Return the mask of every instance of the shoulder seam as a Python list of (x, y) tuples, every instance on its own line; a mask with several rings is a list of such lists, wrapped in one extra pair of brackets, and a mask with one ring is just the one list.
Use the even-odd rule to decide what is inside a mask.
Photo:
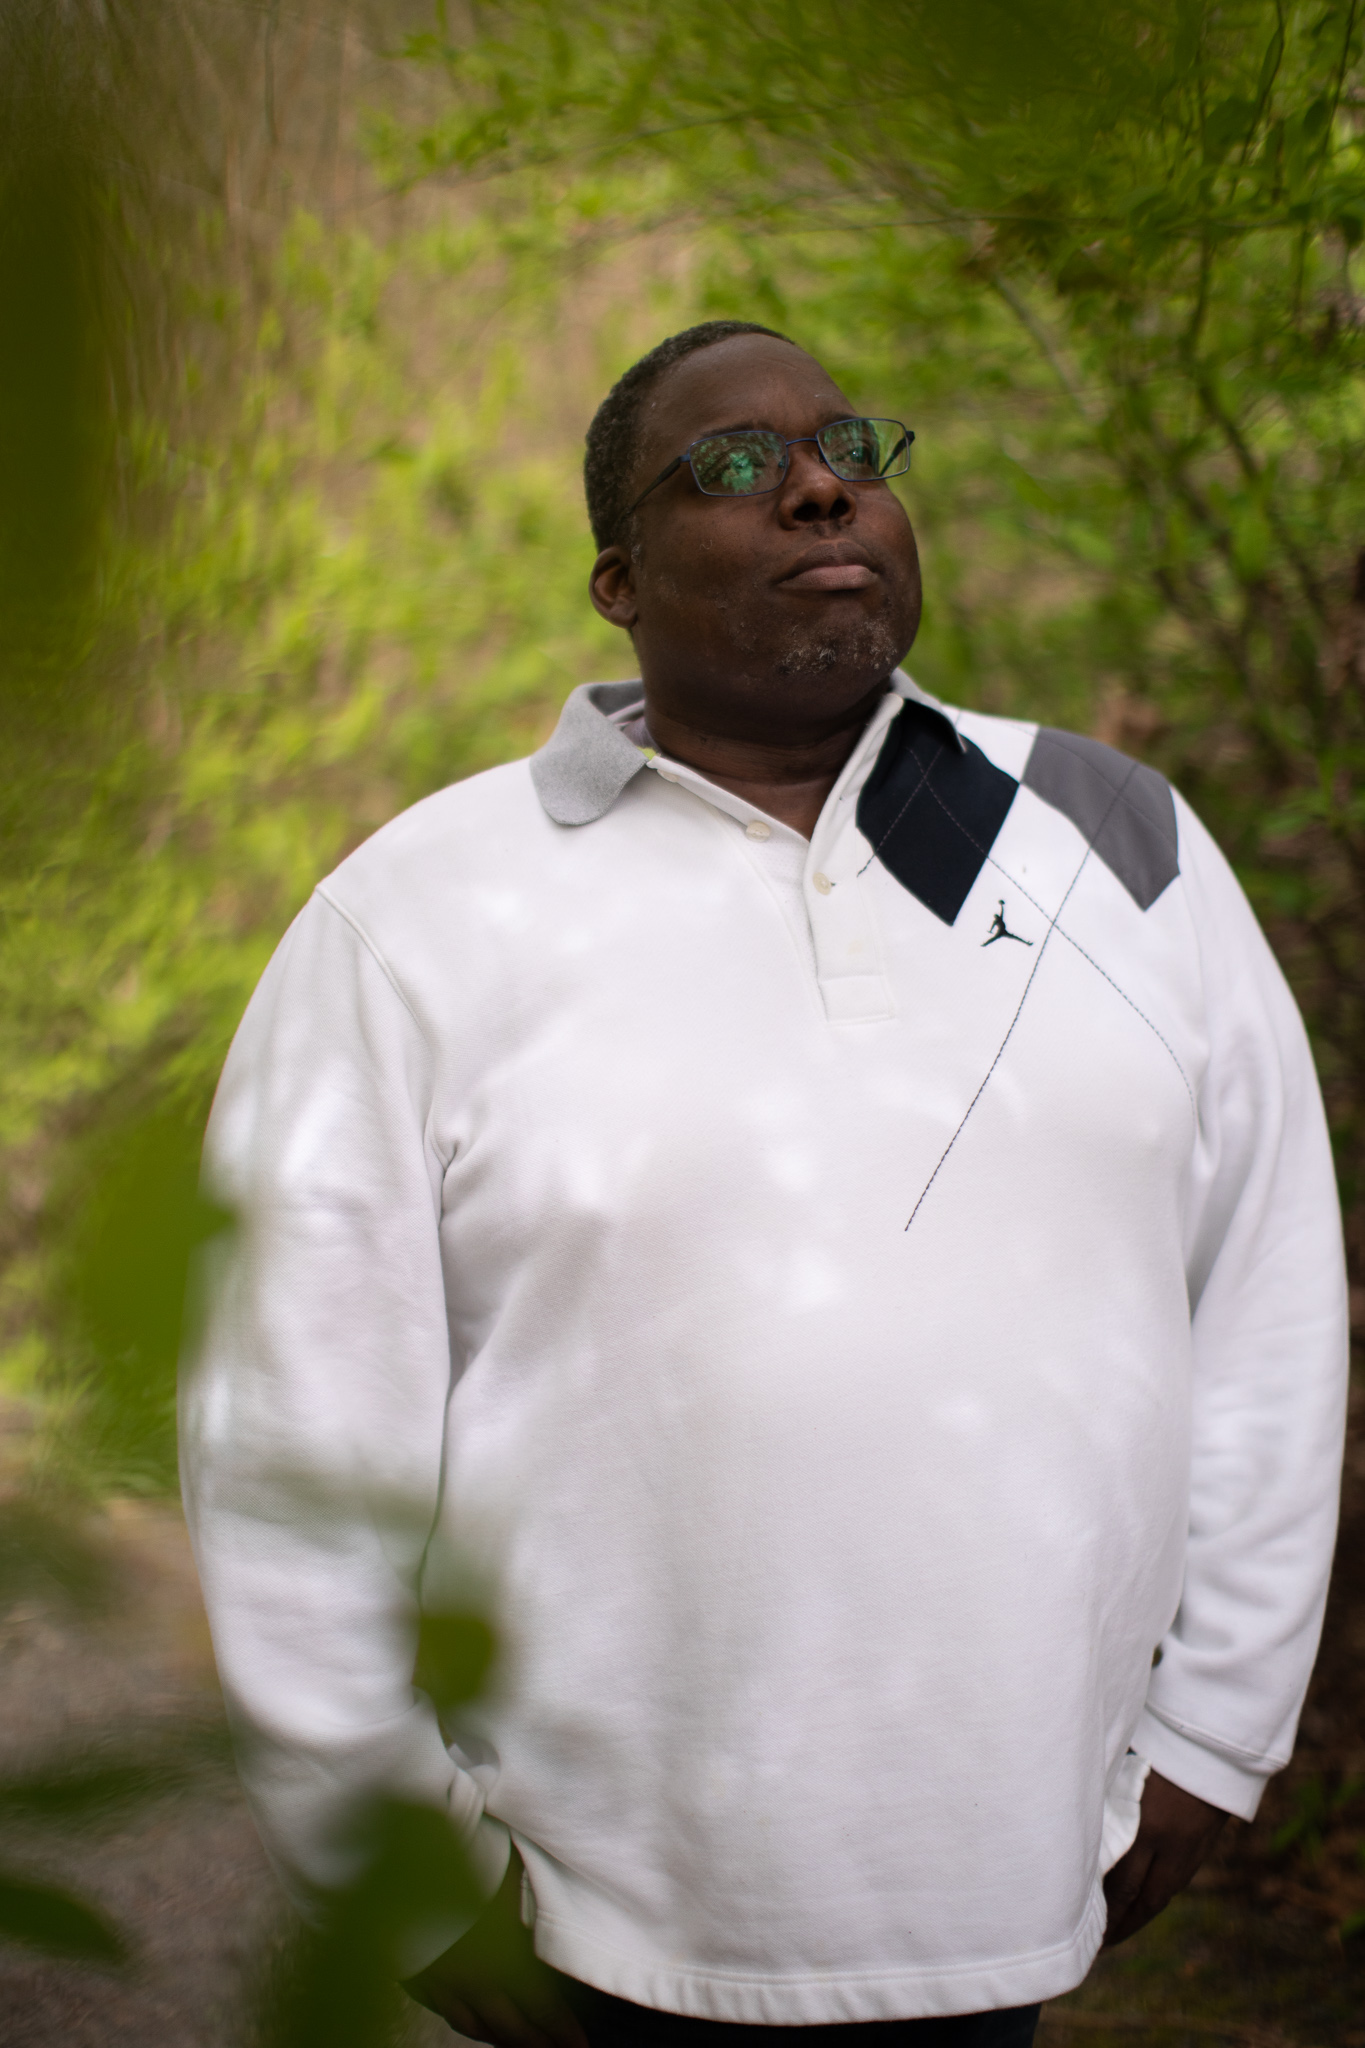
[(408, 1014), (428, 1050), (434, 1053), (428, 1034), (383, 954), (360, 922), (328, 892), (325, 884), (318, 884), (313, 894), (320, 899), (351, 929), (377, 966)]

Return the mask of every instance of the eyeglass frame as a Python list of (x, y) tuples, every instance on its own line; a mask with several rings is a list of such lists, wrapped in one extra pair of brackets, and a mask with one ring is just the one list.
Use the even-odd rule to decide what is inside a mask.
[[(756, 491), (736, 492), (709, 492), (697, 476), (691, 460), (693, 451), (707, 442), (748, 434), (759, 435), (777, 434), (775, 430), (753, 428), (726, 430), (699, 437), (670, 462), (627, 510), (626, 517), (630, 517), (647, 496), (685, 464), (690, 470), (697, 488), (703, 495), (732, 499), (771, 494), (782, 487), (790, 470), (790, 459), (787, 453), (791, 446), (814, 441), (820, 459), (841, 482), (864, 483), (887, 481), (889, 477), (845, 478), (835, 469), (820, 445), (820, 436), (838, 426), (875, 416), (853, 415), (829, 422), (814, 434), (790, 438), (783, 443), (784, 468), (776, 484)], [(906, 474), (909, 468), (909, 449), (917, 436), (902, 421), (892, 420), (904, 436), (906, 456), (904, 468), (889, 472), (891, 476)]]

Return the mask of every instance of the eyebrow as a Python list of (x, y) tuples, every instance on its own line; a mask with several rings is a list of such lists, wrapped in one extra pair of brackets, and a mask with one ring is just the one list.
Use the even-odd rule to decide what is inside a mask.
[[(693, 445), (696, 441), (724, 434), (746, 432), (765, 432), (780, 433), (779, 429), (768, 424), (751, 421), (708, 428), (692, 436), (688, 446)], [(832, 412), (815, 431), (822, 431), (824, 427), (844, 419), (858, 417), (858, 415), (841, 412)]]

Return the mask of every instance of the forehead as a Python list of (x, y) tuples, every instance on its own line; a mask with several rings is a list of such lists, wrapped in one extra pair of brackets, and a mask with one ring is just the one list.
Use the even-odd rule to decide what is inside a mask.
[(647, 398), (641, 412), (639, 468), (657, 467), (701, 435), (738, 426), (770, 427), (789, 435), (808, 431), (854, 410), (830, 376), (816, 360), (793, 345), (766, 336), (739, 335), (699, 350), (665, 372)]

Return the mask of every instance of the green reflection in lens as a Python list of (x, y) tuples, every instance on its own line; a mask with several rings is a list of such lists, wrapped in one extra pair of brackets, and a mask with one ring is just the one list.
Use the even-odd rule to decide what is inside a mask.
[(712, 437), (695, 445), (690, 457), (694, 475), (700, 488), (709, 495), (747, 495), (774, 489), (780, 483), (784, 470), (784, 445), (776, 434), (747, 432)]
[(866, 419), (852, 419), (835, 423), (821, 432), (819, 444), (827, 460), (838, 475), (851, 480), (867, 480), (882, 476), (901, 437), (899, 430), (890, 424)]

